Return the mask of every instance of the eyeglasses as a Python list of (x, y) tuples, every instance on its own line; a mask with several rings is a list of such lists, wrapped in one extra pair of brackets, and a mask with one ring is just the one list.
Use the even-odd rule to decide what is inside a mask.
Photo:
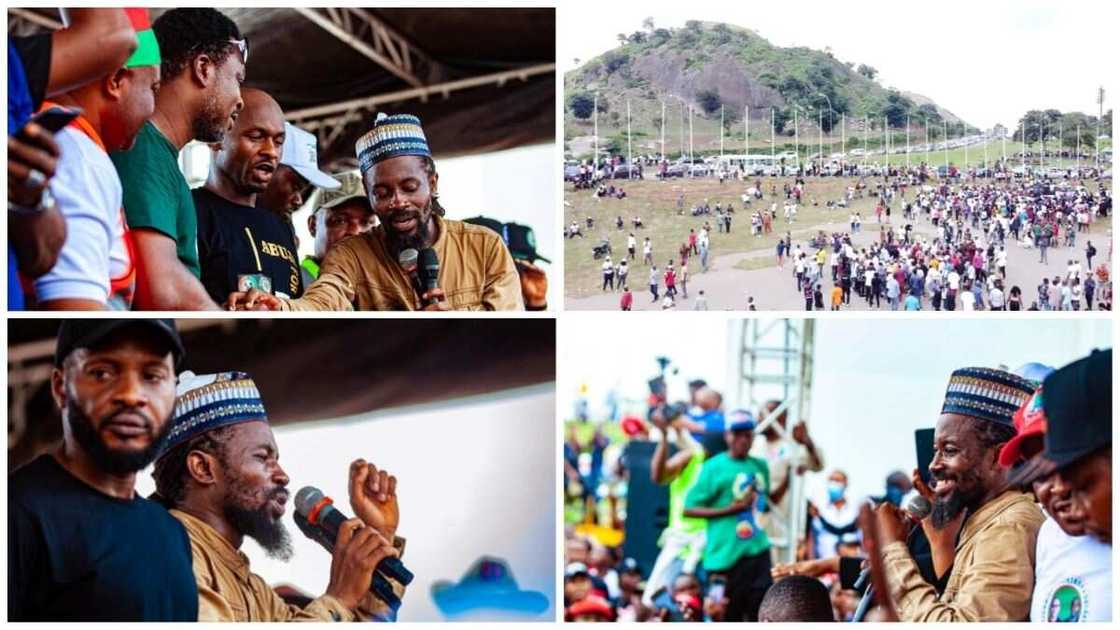
[(243, 64), (247, 64), (248, 58), (248, 43), (247, 38), (239, 40), (230, 40), (229, 43), (237, 47), (242, 57)]

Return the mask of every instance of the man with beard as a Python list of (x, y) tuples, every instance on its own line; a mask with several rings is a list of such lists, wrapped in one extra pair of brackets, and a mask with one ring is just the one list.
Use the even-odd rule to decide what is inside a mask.
[[(1036, 550), (1035, 585), (1030, 607), (1031, 621), (1111, 621), (1111, 546), (1088, 535), (1085, 512), (1073, 502), (1071, 488), (1057, 471), (1033, 480), (1031, 486), (1036, 498), (1048, 516), (1039, 531)], [(1042, 454), (1048, 421), (1044, 408), (1043, 389), (1039, 390), (1015, 415), (1018, 435), (1002, 448), (999, 462), (1005, 467), (1020, 466), (1033, 461)]]
[(876, 509), (886, 575), (901, 621), (1015, 621), (1028, 619), (1033, 583), (1036, 538), (1044, 517), (1030, 495), (1008, 487), (1007, 472), (999, 464), (999, 449), (1014, 436), (1013, 414), (1034, 393), (1034, 383), (1009, 372), (984, 368), (963, 368), (952, 373), (934, 436), (934, 456), (929, 468), (933, 479), (934, 504), (927, 533), (937, 574), (944, 572), (946, 549), (952, 549), (948, 579), (943, 593), (925, 580), (906, 547), (907, 525), (898, 508), (886, 502)]
[[(251, 573), (247, 556), (239, 551), (245, 536), (255, 539), (273, 559), (289, 560), (292, 553), (290, 539), (281, 521), (288, 497), (288, 477), (279, 464), (279, 453), (256, 385), (246, 373), (234, 372), (200, 376), (186, 371), (180, 378), (172, 428), (157, 459), (154, 472), (158, 498), (188, 531), (198, 594), (198, 620), (205, 621), (333, 621), (392, 617), (389, 606), (369, 592), (374, 568), (386, 557), (399, 557), (404, 540), (394, 537), (399, 519), (395, 478), (358, 459), (350, 467), (351, 505), (358, 517), (348, 520), (340, 529), (331, 561), (330, 581), (324, 594), (302, 608), (288, 604), (258, 575)], [(404, 588), (394, 583), (398, 598)]]
[(219, 11), (209, 8), (176, 8), (163, 13), (152, 25), (162, 54), (161, 81), (153, 117), (141, 129), (132, 149), (110, 155), (123, 184), (125, 213), (134, 243), (137, 268), (135, 307), (144, 310), (191, 310), (218, 309), (218, 305), (208, 296), (200, 278), (196, 214), (189, 188), (178, 166), (178, 152), (193, 139), (213, 144), (222, 140), (242, 106), (240, 86), (244, 79), (249, 46), (233, 22)]
[(67, 223), (67, 239), (57, 262), (48, 273), (35, 280), (35, 292), (39, 308), (58, 310), (127, 310), (131, 305), (136, 274), (123, 213), (121, 183), (107, 152), (125, 150), (132, 146), (139, 130), (152, 114), (159, 85), (160, 57), (158, 45), (150, 27), (147, 8), (125, 9), (138, 35), (138, 48), (124, 64), (102, 78), (62, 94), (53, 101), (43, 101), (44, 110), (59, 105), (81, 109), (81, 115), (55, 136), (60, 148), (60, 156), (50, 190)]
[(172, 320), (84, 320), (64, 321), (59, 330), (50, 390), (62, 413), (63, 443), (54, 453), (42, 455), (10, 476), (8, 486), (8, 617), (10, 621), (195, 621), (199, 601), (191, 569), (190, 544), (183, 527), (160, 506), (135, 494), (136, 473), (150, 463), (169, 428), (175, 397), (175, 365), (184, 352)]
[[(379, 114), (372, 130), (357, 141), (357, 156), (363, 177), (364, 188), (380, 224), (368, 234), (339, 243), (325, 258), (318, 279), (299, 300), (282, 300), (255, 290), (230, 296), (230, 304), (246, 310), (262, 307), (275, 310), (523, 310), (520, 280), (512, 257), (501, 237), (490, 229), (444, 218), (445, 212), (439, 201), (438, 177), (424, 133), (416, 116)], [(426, 290), (399, 262), (399, 255), (406, 249), (420, 250), (433, 248), (439, 260), (438, 289)]]
[(286, 128), (281, 108), (272, 97), (260, 90), (246, 88), (241, 91), (244, 106), (230, 132), (226, 133), (221, 143), (211, 145), (212, 157), (208, 178), (204, 186), (191, 191), (198, 222), (198, 247), (202, 282), (211, 298), (218, 303), (224, 303), (231, 293), (254, 287), (281, 297), (300, 297), (303, 288), (293, 232), (286, 221), (270, 210), (256, 207), (257, 196), (267, 189), (276, 171), (286, 136)]

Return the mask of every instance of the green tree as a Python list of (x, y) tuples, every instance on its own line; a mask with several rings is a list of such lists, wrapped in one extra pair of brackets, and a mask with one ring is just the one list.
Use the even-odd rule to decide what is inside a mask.
[(571, 95), (568, 100), (568, 108), (572, 113), (575, 118), (585, 120), (591, 118), (595, 106), (595, 102), (593, 96), (585, 92), (578, 92)]
[(712, 114), (719, 110), (722, 104), (722, 100), (717, 90), (711, 89), (704, 89), (697, 92), (695, 96), (697, 101), (705, 113)]
[(863, 76), (870, 80), (874, 80), (878, 72), (876, 69), (866, 64), (860, 64), (857, 69), (858, 73)]

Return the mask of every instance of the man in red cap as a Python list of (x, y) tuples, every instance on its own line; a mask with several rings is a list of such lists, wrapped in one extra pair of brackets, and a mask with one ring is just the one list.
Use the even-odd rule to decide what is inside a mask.
[[(1085, 512), (1072, 501), (1071, 488), (1056, 471), (1034, 481), (1031, 485), (1036, 498), (1046, 513), (1047, 518), (1040, 528), (1036, 547), (1035, 586), (1031, 602), (1030, 617), (1031, 621), (1111, 621), (1111, 547), (1087, 535)], [(1022, 466), (1040, 455), (1044, 449), (1047, 420), (1043, 405), (1043, 389), (1039, 389), (1016, 413), (1013, 420), (1018, 434), (1001, 449), (999, 460), (1002, 467)]]

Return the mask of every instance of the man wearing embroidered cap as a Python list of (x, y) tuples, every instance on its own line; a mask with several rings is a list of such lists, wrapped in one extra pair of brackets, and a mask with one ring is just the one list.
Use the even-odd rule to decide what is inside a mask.
[(135, 491), (136, 473), (150, 464), (170, 427), (175, 395), (175, 367), (184, 350), (172, 320), (118, 320), (83, 319), (64, 321), (59, 329), (50, 389), (62, 416), (63, 442), (55, 452), (40, 456), (10, 476), (8, 486), (8, 619), (14, 621), (196, 621), (199, 599), (192, 574), (189, 538), (181, 525), (157, 504), (140, 497)]
[[(254, 291), (231, 296), (230, 303), (244, 309), (307, 310), (523, 310), (519, 278), (511, 254), (499, 235), (488, 229), (444, 218), (445, 212), (439, 201), (438, 176), (419, 118), (409, 115), (378, 116), (372, 130), (357, 141), (357, 153), (366, 193), (381, 224), (367, 235), (343, 241), (325, 258), (318, 280), (300, 300), (278, 300)], [(433, 249), (439, 261), (438, 288), (426, 291), (399, 263), (399, 255), (406, 249), (424, 250)]]
[(951, 563), (944, 592), (939, 596), (934, 586), (924, 580), (906, 545), (907, 531), (897, 506), (881, 503), (876, 512), (886, 575), (901, 621), (1019, 621), (1028, 619), (1033, 586), (1036, 538), (1044, 517), (1030, 494), (1008, 488), (1007, 472), (999, 463), (1000, 448), (1014, 437), (1013, 415), (1034, 393), (1036, 383), (1005, 371), (985, 368), (963, 368), (952, 373), (934, 435), (934, 455), (930, 468), (934, 508), (924, 529), (930, 542), (936, 568)]
[[(237, 371), (204, 376), (186, 372), (180, 376), (172, 426), (156, 460), (154, 474), (158, 498), (185, 527), (189, 535), (198, 595), (198, 620), (203, 621), (330, 621), (378, 618), (388, 613), (388, 606), (369, 591), (374, 569), (385, 557), (399, 556), (404, 541), (394, 536), (399, 518), (394, 478), (359, 459), (350, 466), (351, 505), (358, 516), (341, 528), (332, 558), (331, 579), (323, 595), (302, 608), (287, 604), (261, 577), (251, 572), (248, 559), (239, 549), (246, 535), (257, 541), (270, 556), (286, 561), (291, 555), (290, 542), (281, 521), (288, 498), (288, 477), (279, 464), (279, 454), (258, 389), (249, 375)], [(394, 583), (398, 597), (404, 588)]]
[(38, 307), (55, 310), (127, 310), (131, 306), (135, 283), (135, 266), (123, 211), (121, 182), (107, 152), (127, 150), (132, 146), (139, 131), (155, 110), (155, 95), (160, 79), (160, 49), (149, 25), (147, 9), (130, 8), (125, 10), (137, 32), (138, 47), (123, 67), (100, 79), (60, 95), (55, 102), (44, 101), (43, 110), (59, 105), (80, 108), (83, 113), (56, 136), (61, 152), (49, 189), (66, 220), (68, 236), (54, 268), (34, 281)]

